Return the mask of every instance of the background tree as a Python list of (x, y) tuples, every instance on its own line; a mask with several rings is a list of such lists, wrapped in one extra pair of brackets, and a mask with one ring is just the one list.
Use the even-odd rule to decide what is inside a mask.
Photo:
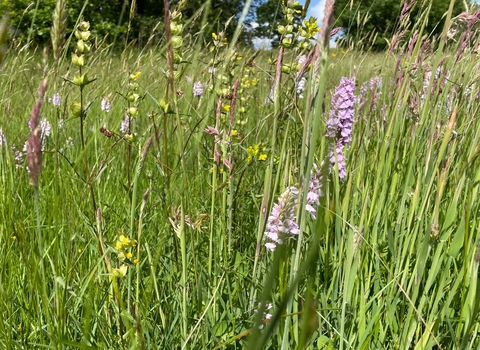
[[(282, 2), (279, 0), (267, 0), (257, 6), (255, 23), (257, 24), (253, 31), (254, 35), (258, 37), (271, 39), (271, 45), (274, 47), (279, 44), (279, 37), (277, 29), (278, 25), (285, 23), (285, 16), (282, 10)], [(294, 21), (297, 25), (301, 25), (302, 18), (302, 14), (299, 13), (295, 13)]]
[[(45, 44), (50, 42), (50, 30), (52, 23), (52, 14), (55, 7), (55, 0), (41, 0), (36, 10), (36, 1), (26, 0), (5, 0), (0, 2), (0, 14), (9, 13), (11, 26), (18, 40), (30, 39), (37, 44)], [(92, 33), (98, 38), (106, 37), (108, 41), (112, 41), (116, 36), (124, 38), (127, 31), (131, 0), (89, 0), (84, 10), (83, 17), (91, 23)], [(163, 26), (164, 12), (163, 1), (155, 0), (137, 0), (134, 17), (131, 24), (128, 40), (135, 40), (140, 44), (145, 43), (156, 28), (157, 37), (161, 38), (163, 34)], [(227, 1), (212, 1), (210, 10), (207, 16), (207, 26), (204, 30), (206, 35), (223, 30), (226, 23), (231, 18), (230, 23), (226, 31), (226, 37), (230, 38), (233, 34), (246, 0), (229, 0)], [(71, 0), (67, 2), (68, 18), (68, 28), (72, 29), (79, 16), (84, 5), (84, 0)], [(182, 11), (185, 19), (191, 19), (206, 2), (200, 0), (189, 0)], [(188, 30), (192, 33), (199, 32), (203, 13), (192, 22)], [(249, 40), (249, 33), (247, 30), (240, 40), (248, 44)], [(170, 7), (174, 9), (180, 0), (173, 0)], [(255, 4), (263, 0), (256, 0)], [(252, 7), (251, 14), (255, 13)]]
[[(334, 12), (336, 20), (336, 25), (344, 28), (346, 37), (345, 43), (351, 41), (358, 43), (361, 39), (374, 33), (378, 34), (377, 35), (374, 42), (370, 43), (374, 49), (384, 49), (387, 45), (387, 40), (391, 39), (399, 24), (398, 22), (404, 1), (394, 0), (335, 0)], [(445, 18), (442, 16), (448, 11), (450, 0), (433, 0), (429, 14), (428, 23), (425, 29), (427, 33), (438, 34), (443, 28)], [(424, 9), (422, 6), (423, 1), (417, 1), (411, 10), (409, 19), (411, 24), (415, 23)], [(464, 0), (455, 0), (453, 15), (457, 15), (466, 10), (464, 4)]]

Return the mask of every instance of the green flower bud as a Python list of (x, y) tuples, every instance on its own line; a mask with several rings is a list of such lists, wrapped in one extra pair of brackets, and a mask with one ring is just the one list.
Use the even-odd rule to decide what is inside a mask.
[(290, 37), (285, 37), (287, 38), (283, 38), (281, 43), (283, 47), (288, 48), (291, 46), (292, 42), (292, 38)]
[(135, 117), (139, 116), (138, 115), (138, 108), (136, 107), (130, 107), (127, 112), (130, 116)]
[(170, 17), (172, 22), (175, 21), (180, 20), (182, 17), (182, 13), (176, 10), (175, 9), (172, 13), (171, 11)]
[(182, 47), (183, 43), (183, 38), (179, 36), (173, 36), (171, 39), (171, 41), (173, 48), (177, 49), (181, 47)]
[(75, 75), (73, 78), (73, 83), (78, 86), (84, 86), (88, 83), (88, 79), (86, 78), (86, 74), (84, 74), (81, 76)]
[(80, 117), (81, 115), (81, 104), (78, 102), (73, 102), (70, 106), (70, 110), (73, 116), (76, 117)]
[(283, 64), (281, 68), (281, 71), (284, 73), (288, 73), (286, 74), (290, 73), (291, 69), (291, 67), (289, 65), (285, 64)]
[(183, 29), (183, 25), (179, 23), (173, 22), (170, 25), (171, 34), (174, 35), (181, 33)]
[(307, 50), (308, 49), (311, 47), (311, 43), (308, 41), (303, 41), (299, 43), (298, 46), (301, 49)]
[(77, 49), (78, 52), (83, 53), (85, 52), (85, 46), (84, 41), (80, 39), (81, 40), (78, 40), (76, 45)]
[(130, 133), (132, 134), (125, 134), (125, 136), (126, 140), (132, 143), (136, 141), (136, 134), (134, 133)]
[(174, 63), (176, 64), (180, 64), (182, 61), (182, 57), (176, 52), (174, 52)]
[(77, 66), (80, 67), (84, 67), (85, 63), (85, 59), (83, 54), (79, 56), (77, 56), (74, 52), (72, 55), (72, 63)]
[(81, 31), (80, 34), (81, 34), (81, 38), (82, 40), (87, 41), (89, 38), (91, 34), (91, 32), (89, 31)]
[(285, 26), (281, 25), (278, 25), (277, 30), (279, 33), (281, 35), (285, 34)]
[(88, 31), (90, 27), (90, 26), (89, 22), (83, 20), (79, 22), (78, 29), (81, 31)]
[(292, 34), (293, 32), (293, 25), (290, 24), (286, 26), (285, 29), (285, 30), (287, 34)]
[(127, 100), (130, 102), (135, 102), (139, 99), (139, 95), (135, 93), (129, 93), (127, 96)]
[(127, 86), (128, 90), (132, 91), (136, 91), (137, 90), (139, 86), (137, 82), (129, 82)]
[(163, 113), (167, 113), (171, 112), (171, 109), (169, 104), (163, 99), (162, 98), (159, 102), (160, 108), (165, 112)]

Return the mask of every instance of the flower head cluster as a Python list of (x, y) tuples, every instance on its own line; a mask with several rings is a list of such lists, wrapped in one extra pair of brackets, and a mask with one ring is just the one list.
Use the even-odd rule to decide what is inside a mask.
[[(431, 92), (432, 97), (439, 85), (442, 89), (446, 82), (450, 77), (450, 74), (447, 70), (445, 73), (442, 65), (438, 66), (434, 75), (433, 80)], [(429, 67), (425, 74), (424, 78), (423, 85), (420, 97), (422, 104), (425, 100), (428, 91), (432, 77), (432, 71)]]
[[(296, 84), (296, 92), (299, 98), (303, 100), (303, 93), (306, 87), (307, 80), (304, 75), (300, 76), (301, 72), (297, 72), (295, 80)], [(299, 69), (300, 70), (302, 66), (307, 59), (307, 55), (301, 55), (298, 60), (297, 69)]]
[(51, 125), (46, 118), (42, 118), (40, 121), (39, 128), (41, 132), (41, 150), (44, 151), (46, 142), (46, 138), (51, 135)]
[(111, 105), (110, 101), (107, 97), (103, 97), (101, 101), (101, 110), (107, 113), (109, 113), (111, 109)]
[[(133, 254), (130, 252), (131, 248), (136, 247), (137, 243), (137, 241), (136, 240), (132, 240), (124, 235), (123, 234), (118, 237), (118, 238), (115, 244), (115, 248), (117, 249), (118, 253), (118, 257), (121, 261), (128, 260), (132, 260)], [(135, 260), (132, 261), (135, 263)]]
[(12, 146), (12, 150), (14, 154), (15, 164), (16, 164), (15, 166), (17, 169), (23, 167), (24, 163), (24, 152), (26, 152), (26, 144), (25, 142), (23, 152), (19, 150), (17, 150), (15, 146)]
[[(89, 30), (90, 26), (89, 22), (81, 20), (74, 32), (75, 36), (77, 40), (75, 51), (72, 55), (72, 63), (80, 69), (86, 65), (86, 60), (85, 55), (90, 51), (91, 47), (89, 41), (91, 34)], [(85, 73), (81, 75), (75, 75), (73, 79), (74, 84), (78, 86), (86, 86), (89, 82), (88, 78), (87, 78)]]
[(372, 93), (372, 97), (370, 107), (371, 105), (371, 110), (375, 110), (377, 108), (377, 104), (378, 100), (381, 95), (381, 91), (383, 82), (381, 77), (377, 76), (372, 78), (368, 81), (366, 81), (361, 85), (359, 94), (356, 98), (356, 103), (363, 107), (367, 101), (368, 96), (370, 91)]
[(199, 97), (203, 96), (204, 90), (202, 85), (200, 81), (196, 81), (193, 86), (193, 96), (195, 97)]
[(4, 133), (2, 129), (0, 127), (0, 147), (1, 147), (6, 144), (6, 138)]
[(61, 104), (61, 97), (59, 93), (56, 93), (52, 96), (53, 97), (48, 99), (48, 102), (50, 102), (55, 106), (60, 106)]
[[(273, 316), (271, 313), (272, 307), (273, 309), (273, 304), (271, 303), (267, 303), (265, 306), (263, 313), (262, 319), (262, 323), (259, 327), (259, 329), (261, 329), (263, 328), (263, 324), (270, 322)], [(255, 313), (258, 313), (258, 309), (254, 309)], [(260, 308), (261, 307), (261, 303), (260, 302), (258, 308)]]
[(247, 164), (253, 163), (251, 162), (255, 160), (261, 161), (265, 161), (267, 159), (267, 155), (265, 152), (266, 150), (264, 145), (260, 143), (261, 144), (256, 144), (247, 148)]
[(307, 195), (306, 211), (310, 213), (312, 219), (316, 220), (316, 210), (319, 204), (319, 200), (323, 195), (322, 186), (322, 182), (321, 167), (319, 167), (314, 163), (311, 171), (309, 185), (309, 191)]
[(120, 132), (124, 134), (127, 134), (129, 132), (129, 128), (130, 118), (128, 114), (126, 114), (124, 119), (122, 121), (120, 127)]
[(344, 77), (342, 77), (339, 85), (336, 87), (335, 92), (332, 98), (332, 106), (330, 112), (330, 118), (327, 122), (327, 131), (326, 136), (334, 139), (335, 145), (335, 149), (330, 150), (330, 159), (332, 168), (337, 164), (340, 178), (343, 179), (346, 175), (345, 160), (343, 152), (345, 146), (351, 145), (352, 137), (352, 130), (354, 118), (354, 111), (355, 97), (354, 93), (355, 89), (355, 82), (354, 78), (349, 79)]
[(284, 240), (288, 238), (293, 237), (300, 233), (295, 212), (298, 196), (298, 189), (293, 186), (287, 188), (283, 194), (279, 197), (278, 202), (273, 206), (269, 217), (268, 217), (265, 234), (267, 238), (265, 247), (273, 252), (278, 244), (283, 244)]

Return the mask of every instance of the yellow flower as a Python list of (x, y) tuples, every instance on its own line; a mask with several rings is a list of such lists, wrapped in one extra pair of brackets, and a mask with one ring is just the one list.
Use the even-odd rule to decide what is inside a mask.
[(129, 259), (131, 259), (133, 255), (132, 256), (132, 252), (131, 254), (130, 252), (126, 254), (126, 258)]
[(130, 240), (129, 238), (124, 236), (125, 235), (121, 235), (119, 238), (119, 240), (121, 243), (125, 245), (129, 245), (130, 244)]
[(231, 132), (231, 136), (234, 137), (238, 135), (238, 131), (235, 129), (234, 128)]
[(334, 53), (331, 54), (332, 57), (336, 57), (336, 54)]
[(258, 158), (258, 160), (263, 161), (265, 161), (267, 159), (267, 155), (265, 154), (261, 154)]
[(79, 248), (77, 251), (79, 253), (83, 252), (81, 251), (83, 250)]
[(138, 259), (134, 259), (133, 262), (134, 266), (135, 265), (137, 264), (139, 260)]
[(135, 80), (139, 78), (141, 74), (141, 72), (139, 71), (133, 74), (130, 74), (130, 80)]
[(231, 107), (230, 105), (225, 105), (223, 106), (222, 107), (223, 111), (225, 112), (229, 112)]
[(119, 267), (121, 268), (114, 268), (112, 272), (112, 276), (118, 278), (123, 277), (126, 275), (128, 268), (128, 266), (124, 264)]

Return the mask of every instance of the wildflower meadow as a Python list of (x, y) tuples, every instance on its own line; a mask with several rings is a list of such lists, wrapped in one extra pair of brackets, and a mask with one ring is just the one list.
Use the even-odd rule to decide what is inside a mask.
[[(348, 41), (333, 41), (341, 31), (333, 15), (334, 0), (326, 0), (324, 21), (306, 17), (301, 4), (290, 0), (277, 4), (285, 16), (277, 29), (279, 44), (268, 50), (245, 47), (238, 42), (247, 8), (227, 39), (228, 22), (212, 34), (190, 30), (192, 21), (206, 24), (210, 0), (194, 19), (183, 16), (187, 0), (167, 4), (162, 37), (139, 45), (117, 37), (115, 42), (94, 35), (95, 23), (82, 15), (67, 25), (68, 1), (57, 0), (52, 16), (51, 41), (46, 47), (18, 41), (9, 34), (8, 15), (0, 24), (0, 349), (480, 349), (480, 286), (477, 279), (480, 259), (480, 157), (479, 81), (480, 75), (480, 11), (469, 7), (454, 17), (452, 0), (439, 36), (425, 30), (432, 2), (417, 0), (421, 12), (416, 23), (407, 22), (413, 0), (404, 1), (396, 32), (385, 51), (370, 51), (367, 36), (360, 46)], [(303, 16), (299, 25), (293, 25), (295, 16)]]

